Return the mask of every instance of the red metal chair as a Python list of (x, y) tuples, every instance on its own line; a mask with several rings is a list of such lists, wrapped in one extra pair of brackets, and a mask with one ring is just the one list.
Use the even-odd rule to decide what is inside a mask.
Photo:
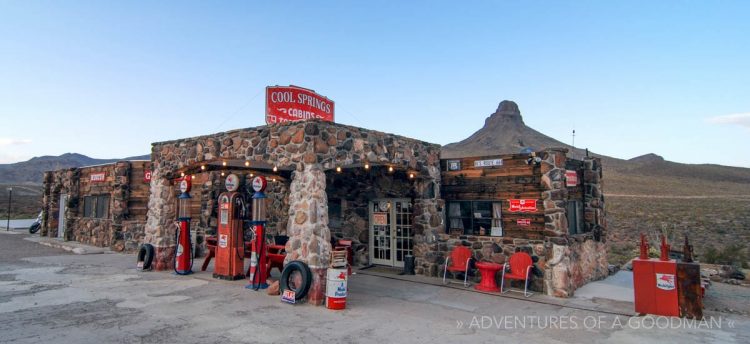
[[(534, 294), (529, 292), (528, 291), (528, 286), (533, 265), (533, 261), (530, 255), (524, 252), (516, 252), (510, 257), (509, 262), (503, 265), (501, 283), (501, 293), (505, 293), (509, 291), (522, 292), (519, 290), (513, 290), (509, 288), (508, 290), (504, 291), (504, 283), (505, 279), (520, 280), (524, 280), (524, 289), (523, 293), (526, 298)], [(505, 273), (509, 264), (510, 273)]]
[(469, 286), (468, 279), (468, 270), (470, 265), (469, 262), (473, 259), (471, 250), (467, 247), (463, 246), (456, 246), (445, 260), (443, 281), (444, 285), (452, 282), (446, 280), (448, 270), (453, 273), (458, 272), (464, 272), (464, 280), (463, 284), (465, 288)]

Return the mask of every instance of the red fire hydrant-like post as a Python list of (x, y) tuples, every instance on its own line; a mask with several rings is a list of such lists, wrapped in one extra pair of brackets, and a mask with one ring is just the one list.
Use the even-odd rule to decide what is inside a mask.
[(649, 257), (648, 250), (649, 252), (649, 246), (648, 242), (644, 233), (641, 233), (640, 237), (641, 241), (640, 246), (640, 254), (639, 258), (643, 260), (647, 260)]
[(267, 250), (265, 241), (266, 207), (265, 203), (266, 197), (264, 191), (267, 186), (267, 181), (265, 177), (261, 176), (257, 176), (252, 181), (252, 187), (255, 192), (252, 197), (252, 219), (251, 224), (254, 228), (255, 235), (251, 257), (251, 272), (249, 278), (250, 284), (245, 288), (257, 290), (268, 288), (267, 279), (268, 279), (267, 258)]
[(190, 233), (190, 224), (191, 218), (190, 201), (191, 197), (189, 193), (191, 189), (191, 176), (185, 175), (180, 182), (180, 189), (181, 193), (178, 197), (178, 227), (175, 234), (175, 241), (177, 245), (174, 263), (174, 270), (176, 274), (183, 275), (187, 275), (192, 273), (193, 255), (192, 243)]

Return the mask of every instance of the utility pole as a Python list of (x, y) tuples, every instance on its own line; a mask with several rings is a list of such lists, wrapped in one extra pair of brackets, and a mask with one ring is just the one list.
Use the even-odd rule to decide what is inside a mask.
[(573, 129), (572, 132), (572, 147), (575, 147), (575, 129)]
[(9, 227), (11, 213), (12, 195), (12, 187), (10, 187), (8, 188), (9, 194), (8, 211), (7, 218), (6, 231), (9, 231), (10, 225)]

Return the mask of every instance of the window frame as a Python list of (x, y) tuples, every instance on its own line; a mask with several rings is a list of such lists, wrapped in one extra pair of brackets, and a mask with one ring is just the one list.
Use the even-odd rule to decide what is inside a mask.
[(95, 195), (88, 195), (84, 196), (83, 209), (83, 218), (96, 219), (107, 219), (109, 216), (109, 211), (111, 196), (110, 194), (97, 194)]
[[(456, 200), (446, 201), (446, 213), (447, 233), (452, 234), (454, 229), (451, 224), (456, 220), (460, 220), (463, 231), (460, 235), (485, 236), (492, 236), (492, 228), (497, 228), (493, 225), (500, 224), (498, 228), (502, 229), (502, 200)], [(479, 222), (486, 223), (486, 228), (483, 235), (477, 227)], [(451, 212), (453, 204), (458, 204), (458, 216), (453, 216)], [(489, 203), (489, 209), (479, 209), (477, 203)], [(500, 217), (495, 217), (495, 204), (499, 204)], [(469, 203), (469, 212), (468, 216), (464, 216), (465, 206), (462, 205)], [(480, 217), (476, 217), (476, 214), (481, 214)], [(466, 222), (468, 219), (468, 229)], [(490, 215), (486, 218), (484, 215)], [(487, 210), (490, 213), (486, 214)]]

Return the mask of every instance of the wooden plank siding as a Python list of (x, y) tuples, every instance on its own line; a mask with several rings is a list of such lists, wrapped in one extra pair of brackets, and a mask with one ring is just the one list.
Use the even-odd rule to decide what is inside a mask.
[[(527, 164), (528, 155), (515, 154), (505, 155), (474, 157), (470, 157), (458, 159), (441, 159), (441, 166), (442, 183), (441, 190), (442, 197), (447, 203), (451, 201), (493, 201), (502, 203), (502, 223), (504, 236), (531, 239), (542, 239), (544, 235), (545, 224), (544, 209), (542, 198), (541, 171), (539, 167), (534, 164)], [(537, 212), (511, 212), (509, 199), (537, 199)], [(488, 159), (502, 159), (502, 166), (482, 167), (474, 167), (474, 161)], [(448, 161), (459, 160), (461, 165), (461, 171), (448, 171)], [(521, 226), (516, 223), (521, 219), (530, 219), (530, 226)]]

